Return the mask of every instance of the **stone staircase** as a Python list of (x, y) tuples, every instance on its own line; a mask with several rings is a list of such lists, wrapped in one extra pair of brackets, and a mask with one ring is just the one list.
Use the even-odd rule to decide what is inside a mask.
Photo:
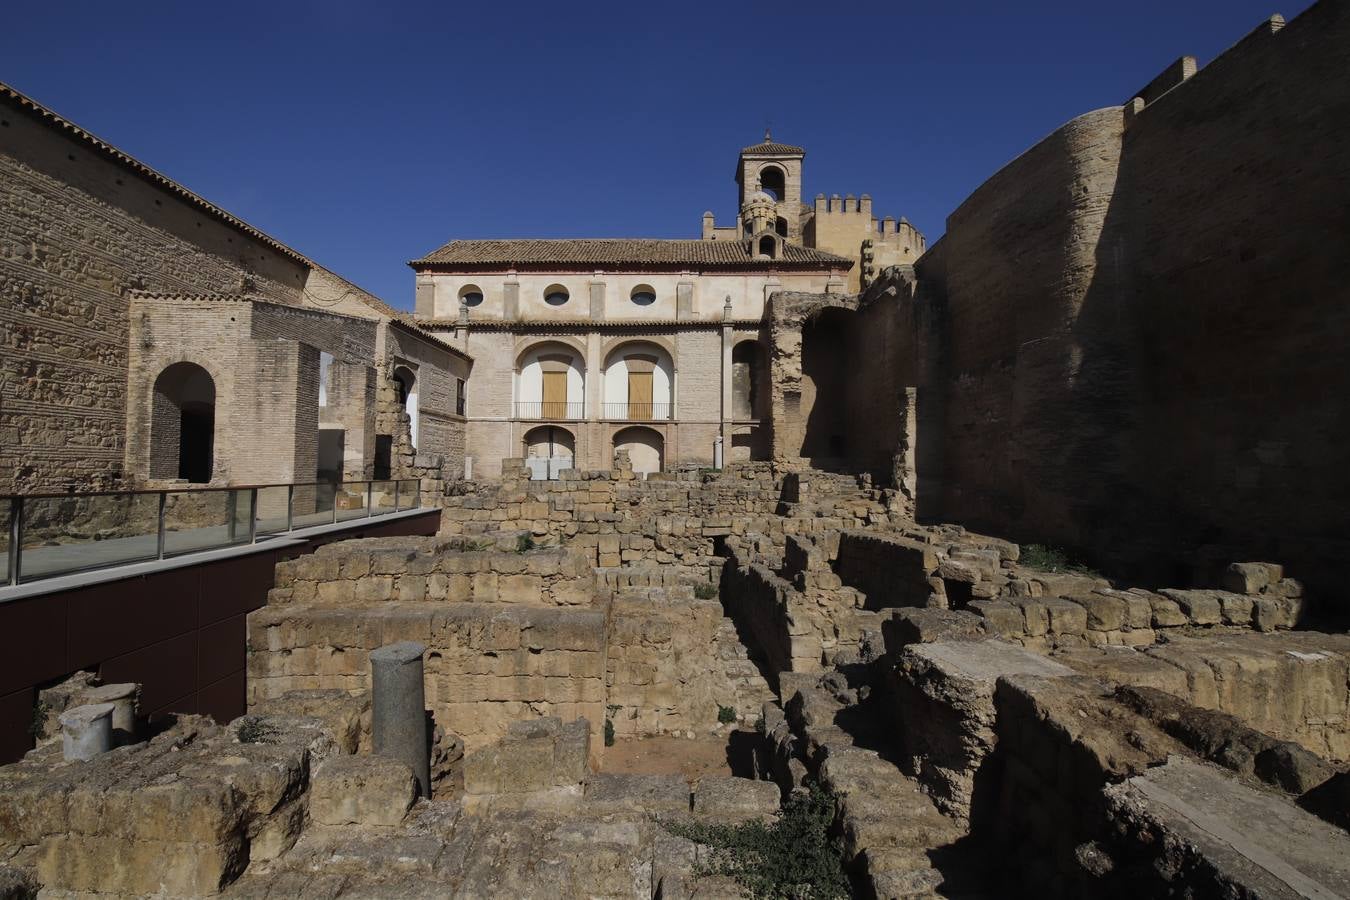
[(832, 672), (817, 681), (794, 679), (786, 715), (797, 750), (821, 783), (838, 797), (838, 823), (843, 835), (845, 861), (863, 895), (883, 900), (926, 900), (930, 898), (960, 898), (964, 900), (1000, 896), (989, 888), (982, 854), (970, 842), (964, 823), (941, 813), (916, 782), (874, 748), (887, 746), (889, 736), (881, 732), (887, 717), (871, 705), (878, 702), (875, 696), (859, 702), (856, 694), (844, 688), (844, 678)]

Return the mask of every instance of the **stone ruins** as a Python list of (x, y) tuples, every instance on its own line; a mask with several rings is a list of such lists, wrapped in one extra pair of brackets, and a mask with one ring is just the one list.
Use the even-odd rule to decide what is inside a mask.
[[(230, 480), (264, 468), (304, 482), (325, 464), (351, 478), (417, 478), (419, 505), (439, 512), (435, 534), (337, 539), (269, 561), (265, 604), (239, 612), (232, 640), (244, 640), (243, 714), (222, 720), (145, 698), (151, 686), (88, 663), (23, 687), (34, 746), (0, 771), (0, 898), (781, 897), (1350, 898), (1350, 646), (1344, 592), (1347, 493), (1344, 347), (1350, 346), (1345, 206), (1350, 194), (1350, 5), (1322, 0), (1291, 22), (1273, 17), (1204, 69), (1183, 58), (1125, 103), (1078, 117), (1009, 164), (960, 205), (933, 246), (903, 221), (876, 228), (858, 203), (801, 205), (801, 149), (766, 141), (741, 153), (744, 222), (719, 227), (708, 213), (695, 255), (734, 244), (762, 297), (710, 302), (716, 271), (683, 278), (650, 246), (638, 271), (580, 281), (593, 322), (544, 318), (569, 297), (557, 246), (502, 272), (494, 242), (456, 242), (417, 262), (417, 317), (401, 315), (270, 238), (238, 291), (165, 286), (161, 267), (115, 289), (126, 319), (99, 388), (127, 413), (103, 449), (63, 467), (37, 451), (56, 442), (4, 383), (0, 452), (50, 484), (84, 476), (116, 486)], [(96, 140), (18, 95), (7, 95), (18, 148), (3, 157), (32, 193), (5, 186), (0, 271), (7, 323), (26, 321), (50, 281), (77, 298), (94, 289), (57, 276), (18, 239), (31, 198), (103, 187), (31, 162), (41, 142)], [(195, 371), (165, 388), (161, 372), (188, 363), (214, 375), (216, 449), (190, 459)], [(606, 313), (606, 291), (641, 275), (671, 304), (670, 323)], [(223, 445), (257, 408), (273, 413), (279, 436), (259, 457)], [(5, 342), (5, 375), (56, 366), (32, 330)], [(249, 227), (181, 193), (219, 242)], [(30, 525), (44, 542), (67, 539), (74, 506)], [(103, 513), (81, 539), (117, 537), (132, 518)], [(223, 374), (229, 354), (274, 373), (270, 381)], [(608, 413), (611, 359), (619, 359), (624, 411)], [(691, 405), (670, 414), (677, 366)], [(157, 337), (202, 331), (200, 347)]]

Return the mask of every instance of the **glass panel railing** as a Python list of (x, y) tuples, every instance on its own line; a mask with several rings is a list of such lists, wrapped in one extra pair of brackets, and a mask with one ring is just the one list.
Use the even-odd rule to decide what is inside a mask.
[(88, 569), (153, 559), (157, 556), (158, 514), (158, 494), (127, 494), (26, 498), (23, 502), (20, 571), (20, 581), (25, 582)]
[(371, 514), (377, 516), (395, 511), (396, 499), (395, 495), (397, 482), (392, 480), (372, 482), (371, 505)]
[(0, 509), (0, 525), (3, 525), (3, 531), (0, 531), (0, 586), (8, 585), (10, 581), (10, 556), (11, 542), (10, 538), (13, 507), (16, 501), (11, 499), (3, 501), (3, 505)]
[(334, 519), (335, 500), (337, 491), (337, 484), (325, 482), (313, 485), (298, 485), (294, 488), (293, 501), (293, 525), (296, 529), (332, 523)]
[(166, 492), (164, 507), (164, 556), (170, 556), (250, 542), (249, 523), (252, 517), (250, 490), (239, 490)]
[[(370, 482), (324, 483), (227, 489), (194, 489), (0, 499), (0, 586), (82, 571), (243, 544), (300, 529), (379, 516), (420, 508), (420, 483), (418, 479), (384, 480)], [(18, 510), (18, 545), (12, 546), (11, 510)]]
[(345, 521), (353, 519), (366, 517), (368, 510), (367, 503), (369, 495), (369, 482), (351, 482), (341, 485), (337, 495), (337, 521)]
[(289, 506), (291, 489), (288, 485), (257, 488), (256, 500), (257, 505), (256, 516), (256, 533), (259, 537), (286, 532), (289, 528)]

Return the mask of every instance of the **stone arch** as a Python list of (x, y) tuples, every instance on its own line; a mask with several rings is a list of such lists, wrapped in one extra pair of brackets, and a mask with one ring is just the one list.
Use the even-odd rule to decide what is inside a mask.
[(604, 417), (608, 419), (623, 419), (644, 421), (669, 420), (673, 415), (675, 380), (674, 358), (663, 342), (648, 340), (625, 340), (612, 345), (604, 356), (603, 387)]
[(568, 341), (551, 338), (537, 341), (524, 347), (517, 357), (514, 392), (515, 400), (514, 414), (517, 418), (552, 419), (579, 419), (584, 417), (586, 372), (585, 352)]
[(576, 437), (572, 430), (564, 426), (551, 424), (532, 427), (522, 436), (522, 455), (527, 458), (537, 457), (556, 458), (562, 457), (575, 458), (576, 448)]
[(204, 367), (193, 362), (181, 361), (166, 366), (155, 379), (152, 398), (150, 456), (149, 475), (156, 479), (181, 479), (194, 483), (208, 483), (214, 472), (214, 441), (216, 394), (215, 381)]
[(644, 426), (628, 426), (618, 430), (613, 436), (613, 449), (616, 456), (620, 450), (627, 450), (634, 473), (648, 474), (662, 471), (664, 462), (664, 437), (656, 429)]
[(759, 169), (758, 177), (760, 190), (770, 195), (776, 202), (780, 203), (784, 201), (787, 195), (786, 186), (786, 174), (782, 168), (773, 164), (766, 164)]
[(409, 416), (409, 436), (411, 444), (415, 451), (418, 445), (419, 427), (417, 374), (413, 368), (404, 364), (397, 364), (392, 374), (392, 378), (396, 389), (399, 406)]

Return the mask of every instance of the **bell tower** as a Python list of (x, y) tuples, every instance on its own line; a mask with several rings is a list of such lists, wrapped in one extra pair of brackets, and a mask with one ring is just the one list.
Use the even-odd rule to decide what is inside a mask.
[[(743, 148), (740, 154), (736, 175), (740, 191), (740, 208), (742, 212), (742, 237), (749, 237), (762, 226), (763, 198), (755, 195), (765, 195), (773, 201), (770, 228), (781, 238), (798, 244), (802, 243), (802, 208), (801, 197), (803, 148), (774, 142), (767, 128), (763, 143)], [(752, 225), (746, 215), (753, 206), (757, 221)]]

